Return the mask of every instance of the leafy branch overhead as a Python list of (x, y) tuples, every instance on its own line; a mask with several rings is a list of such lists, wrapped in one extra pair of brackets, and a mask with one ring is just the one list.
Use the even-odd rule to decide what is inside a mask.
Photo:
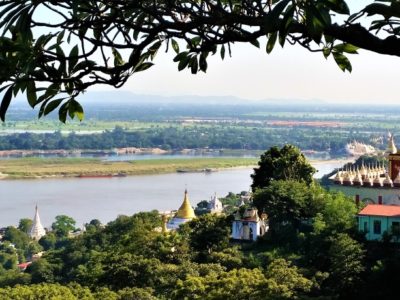
[(208, 67), (207, 58), (218, 53), (223, 60), (227, 54), (231, 56), (233, 43), (248, 42), (257, 47), (266, 38), (266, 52), (271, 53), (277, 41), (282, 47), (287, 43), (300, 45), (313, 52), (321, 52), (326, 58), (331, 57), (343, 71), (351, 71), (351, 65), (347, 55), (355, 53), (360, 48), (383, 54), (400, 56), (399, 26), (400, 4), (395, 0), (388, 0), (370, 4), (360, 11), (351, 15), (345, 0), (250, 0), (167, 0), (153, 1), (145, 0), (127, 1), (59, 0), (55, 1), (33, 0), (2, 0), (0, 4), (0, 91), (2, 95), (0, 118), (4, 121), (6, 113), (12, 99), (19, 94), (24, 94), (31, 107), (39, 107), (39, 117), (45, 116), (58, 108), (60, 121), (66, 122), (67, 117), (82, 119), (84, 115), (82, 107), (75, 99), (91, 86), (103, 84), (119, 88), (134, 74), (152, 67), (158, 50), (168, 51), (172, 49), (179, 70), (189, 69), (191, 73), (206, 72)]

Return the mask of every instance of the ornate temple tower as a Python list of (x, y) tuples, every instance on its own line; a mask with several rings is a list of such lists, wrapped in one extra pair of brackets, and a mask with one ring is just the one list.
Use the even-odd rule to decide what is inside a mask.
[(29, 232), (29, 235), (32, 239), (37, 240), (38, 240), (46, 234), (45, 230), (41, 223), (37, 205), (36, 204), (35, 211), (35, 215), (33, 221), (32, 226)]
[(387, 150), (385, 151), (385, 155), (386, 155), (389, 161), (389, 165), (388, 172), (389, 176), (392, 181), (396, 178), (399, 173), (400, 169), (400, 154), (397, 150), (396, 145), (395, 147), (394, 136), (391, 134), (389, 134), (389, 138)]

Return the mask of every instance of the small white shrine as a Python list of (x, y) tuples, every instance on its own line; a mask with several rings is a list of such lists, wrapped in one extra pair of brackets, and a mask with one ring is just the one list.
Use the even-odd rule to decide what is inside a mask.
[(217, 196), (215, 192), (214, 197), (213, 195), (208, 203), (207, 209), (210, 210), (210, 213), (218, 214), (222, 213), (223, 209), (223, 205), (222, 203), (217, 197)]
[(259, 218), (257, 208), (247, 208), (244, 212), (242, 216), (238, 210), (235, 215), (235, 219), (232, 224), (232, 239), (239, 240), (256, 241), (258, 237), (263, 236), (269, 229), (267, 220), (267, 216), (264, 212)]
[(35, 211), (35, 217), (34, 215), (32, 226), (29, 232), (29, 235), (32, 239), (37, 240), (46, 235), (46, 232), (44, 228), (41, 223), (37, 205), (36, 204)]

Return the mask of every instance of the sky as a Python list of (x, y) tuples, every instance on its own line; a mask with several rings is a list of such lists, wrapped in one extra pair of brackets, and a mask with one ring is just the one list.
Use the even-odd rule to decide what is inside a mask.
[(342, 72), (331, 57), (327, 61), (321, 53), (311, 53), (301, 47), (288, 45), (282, 49), (278, 45), (270, 55), (266, 54), (264, 48), (258, 49), (250, 45), (237, 45), (233, 50), (233, 58), (226, 57), (223, 62), (218, 56), (209, 60), (209, 67), (207, 73), (192, 75), (189, 70), (178, 72), (176, 64), (172, 62), (173, 52), (158, 58), (155, 66), (151, 69), (133, 76), (123, 89), (140, 94), (181, 95), (224, 96), (228, 95), (248, 99), (258, 100), (265, 99), (319, 99), (332, 102), (369, 104), (384, 103), (393, 104), (400, 103), (398, 95), (400, 72), (400, 58), (380, 55), (361, 50), (359, 55), (349, 55), (353, 68), (352, 73)]

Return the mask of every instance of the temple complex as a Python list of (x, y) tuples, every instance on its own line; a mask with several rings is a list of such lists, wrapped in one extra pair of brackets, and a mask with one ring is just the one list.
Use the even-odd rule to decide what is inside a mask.
[(382, 240), (385, 234), (393, 234), (392, 241), (399, 242), (400, 234), (400, 153), (396, 147), (393, 135), (389, 133), (388, 144), (384, 154), (387, 159), (387, 164), (379, 163), (372, 165), (367, 165), (363, 164), (359, 167), (351, 167), (343, 170), (339, 170), (330, 178), (333, 183), (331, 190), (341, 191), (348, 196), (352, 196), (357, 204), (361, 202), (368, 204), (357, 214), (358, 224), (358, 231), (365, 233), (366, 240), (375, 241)]
[(37, 205), (36, 204), (35, 211), (35, 217), (34, 215), (32, 226), (29, 232), (29, 235), (32, 239), (37, 240), (38, 240), (45, 235), (46, 235), (46, 232), (44, 228), (41, 223)]
[(196, 216), (188, 198), (188, 194), (187, 190), (185, 190), (183, 203), (182, 204), (176, 213), (173, 218), (170, 219), (166, 224), (166, 229), (169, 230), (174, 230), (178, 229), (180, 225), (185, 223), (195, 218), (196, 218)]
[(388, 144), (384, 154), (388, 161), (387, 165), (383, 164), (367, 165), (362, 164), (362, 167), (350, 168), (339, 170), (330, 178), (333, 183), (331, 190), (340, 191), (349, 196), (353, 196), (357, 203), (361, 201), (366, 203), (377, 204), (400, 205), (400, 152), (398, 152), (395, 144), (393, 135), (389, 135)]

